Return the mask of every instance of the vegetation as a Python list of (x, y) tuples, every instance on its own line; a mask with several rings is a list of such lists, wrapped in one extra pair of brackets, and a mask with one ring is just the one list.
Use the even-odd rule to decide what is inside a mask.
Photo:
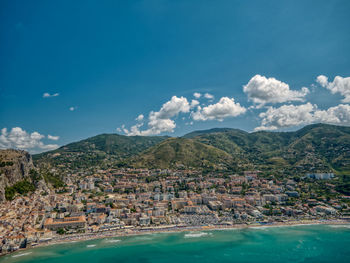
[(339, 192), (345, 195), (350, 195), (350, 175), (341, 175), (339, 178), (339, 180), (335, 189)]
[(43, 177), (46, 183), (50, 183), (54, 188), (60, 188), (64, 186), (64, 182), (62, 180), (58, 175), (54, 175), (53, 173), (48, 172), (44, 172), (43, 175)]
[(26, 180), (22, 180), (14, 184), (13, 186), (5, 188), (5, 196), (7, 200), (12, 200), (17, 193), (21, 195), (26, 194), (29, 192), (31, 192), (35, 191), (35, 186), (33, 183)]
[(307, 172), (335, 172), (339, 174), (350, 175), (350, 127), (345, 127), (322, 124), (316, 124), (307, 126), (295, 132), (257, 132), (249, 133), (240, 130), (226, 128), (192, 132), (181, 138), (126, 136), (114, 134), (103, 134), (78, 142), (66, 145), (56, 150), (34, 156), (35, 163), (39, 166), (44, 165), (54, 167), (64, 167), (71, 170), (87, 167), (97, 167), (102, 169), (112, 167), (178, 168), (200, 168), (205, 174), (215, 170), (230, 172), (241, 172), (245, 170), (258, 169), (263, 171), (267, 175), (273, 173), (277, 179), (285, 175), (297, 178)]
[(232, 157), (224, 151), (208, 145), (190, 139), (180, 138), (170, 138), (151, 148), (133, 159), (130, 163), (133, 166), (137, 167), (160, 168), (170, 168), (193, 167), (201, 167), (215, 169), (220, 169), (220, 167), (225, 167), (232, 164), (233, 160)]
[(34, 184), (41, 180), (42, 178), (42, 177), (35, 169), (31, 169), (29, 173), (29, 175), (31, 179)]
[(12, 166), (14, 163), (11, 161), (1, 161), (0, 163), (0, 167)]
[(295, 132), (259, 132), (249, 133), (234, 129), (217, 129), (191, 133), (185, 136), (206, 144), (210, 145), (225, 151), (233, 156), (233, 157), (240, 165), (246, 169), (253, 166), (264, 171), (272, 171), (283, 170), (284, 174), (291, 174), (314, 171), (316, 172), (333, 171), (350, 175), (350, 128), (323, 124), (316, 124), (307, 126)]
[[(115, 164), (125, 158), (133, 156), (166, 139), (168, 137), (162, 136), (151, 136), (147, 137), (137, 136), (124, 136), (116, 134), (104, 134), (96, 136), (81, 141), (69, 144), (53, 151), (39, 154), (33, 156), (33, 161), (38, 165), (44, 163), (56, 166), (64, 163), (67, 166), (73, 169), (78, 168), (84, 168), (94, 166), (106, 166), (110, 164)], [(124, 166), (121, 161), (119, 165)]]
[(62, 228), (60, 228), (56, 231), (57, 233), (57, 234), (61, 235), (65, 234), (66, 231)]

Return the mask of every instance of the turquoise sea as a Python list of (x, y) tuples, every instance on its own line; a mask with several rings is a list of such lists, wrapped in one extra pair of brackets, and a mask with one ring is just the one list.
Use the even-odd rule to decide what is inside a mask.
[(160, 233), (135, 236), (110, 238), (54, 245), (22, 251), (0, 258), (0, 263), (24, 262), (47, 263), (54, 263), (58, 262), (67, 263), (73, 262), (78, 263), (99, 262), (103, 263), (116, 262), (140, 262), (144, 263), (153, 262), (174, 262), (178, 263), (195, 262), (278, 262), (350, 262), (350, 225), (311, 225), (307, 226), (269, 227), (262, 227), (246, 229), (220, 230), (196, 232)]

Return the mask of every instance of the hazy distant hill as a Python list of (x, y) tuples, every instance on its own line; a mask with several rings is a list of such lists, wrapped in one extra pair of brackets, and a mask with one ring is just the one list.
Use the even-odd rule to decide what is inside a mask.
[(180, 138), (173, 138), (156, 136), (150, 137), (133, 136), (131, 137), (113, 134), (104, 134), (64, 146), (57, 150), (33, 156), (36, 164), (49, 164), (53, 166), (62, 164), (72, 168), (95, 166), (114, 166), (119, 165), (155, 168), (192, 167), (217, 169), (218, 168), (229, 167), (233, 170), (252, 169), (280, 170), (299, 171), (327, 171), (333, 169), (343, 173), (350, 172), (350, 127), (345, 127), (321, 124), (307, 126), (295, 132), (257, 132), (249, 133), (238, 129), (220, 128), (192, 132)]

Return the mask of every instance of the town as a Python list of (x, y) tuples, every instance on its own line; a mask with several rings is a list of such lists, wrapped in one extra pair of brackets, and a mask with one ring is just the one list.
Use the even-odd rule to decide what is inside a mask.
[(308, 174), (298, 180), (286, 178), (282, 179), (256, 171), (246, 171), (241, 174), (202, 173), (196, 170), (156, 170), (124, 168), (118, 169), (99, 170), (90, 175), (80, 172), (65, 177), (64, 186), (57, 189), (38, 190), (31, 194), (18, 196), (11, 201), (4, 202), (0, 208), (0, 250), (3, 254), (23, 248), (31, 247), (50, 242), (102, 236), (144, 232), (149, 231), (162, 231), (212, 227), (218, 228), (240, 225), (259, 225), (281, 223), (293, 223), (326, 220), (348, 220), (350, 213), (350, 196), (344, 196), (336, 191), (333, 182), (338, 179), (332, 173)]

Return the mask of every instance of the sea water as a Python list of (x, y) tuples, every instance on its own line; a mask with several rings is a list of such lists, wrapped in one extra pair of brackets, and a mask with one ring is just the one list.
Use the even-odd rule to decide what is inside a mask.
[(58, 262), (67, 263), (73, 262), (78, 263), (99, 262), (103, 263), (116, 262), (163, 262), (189, 263), (201, 262), (294, 262), (350, 262), (350, 225), (311, 225), (305, 226), (261, 227), (242, 229), (220, 230), (192, 232), (160, 233), (123, 237), (108, 238), (46, 246), (18, 252), (0, 258), (0, 263), (24, 262), (47, 263), (54, 263)]

